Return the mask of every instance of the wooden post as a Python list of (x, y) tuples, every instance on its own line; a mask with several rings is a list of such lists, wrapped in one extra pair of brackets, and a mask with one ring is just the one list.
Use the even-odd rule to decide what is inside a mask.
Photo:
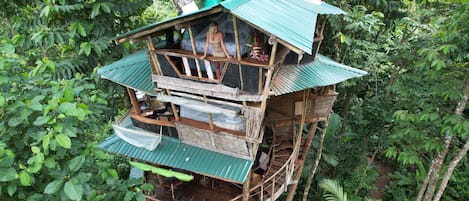
[[(322, 37), (323, 35), (323, 33), (326, 21), (327, 21), (327, 19), (325, 16), (324, 19), (322, 22), (320, 32), (319, 32)], [(322, 43), (323, 39), (322, 39), (318, 41), (318, 45), (316, 49), (312, 51), (316, 51), (312, 53), (314, 54), (312, 55), (317, 55), (317, 54), (319, 51), (319, 49)], [(314, 40), (313, 38), (313, 42), (314, 44)], [(314, 57), (313, 60), (315, 59)]]
[[(179, 121), (180, 119), (179, 115), (176, 109), (176, 107), (174, 103), (171, 103), (171, 106), (173, 114), (176, 120)], [(171, 97), (171, 93), (169, 89), (166, 90), (166, 91), (169, 97), (170, 95)]]
[(307, 199), (307, 198), (311, 184), (318, 166), (321, 159), (322, 153), (323, 144), (328, 125), (328, 119), (327, 121), (326, 119), (325, 124), (320, 137), (319, 144), (316, 154), (316, 156), (313, 168), (311, 169), (307, 179), (307, 183), (303, 194), (303, 199), (301, 200), (306, 201)]
[(264, 69), (260, 68), (258, 70), (258, 93), (261, 94), (262, 94), (263, 90), (262, 91), (263, 77), (263, 70)]
[(136, 114), (139, 114), (140, 116), (141, 112), (140, 106), (139, 104), (134, 90), (130, 88), (127, 88), (128, 93), (130, 98), (131, 103), (133, 107), (136, 112)]
[(270, 58), (269, 63), (269, 67), (272, 67), (275, 63), (276, 55), (278, 44), (278, 42), (276, 38), (275, 39), (272, 49)]
[(156, 50), (154, 46), (153, 41), (151, 36), (147, 36), (147, 46), (149, 53), (149, 57), (152, 69), (152, 73), (154, 74), (161, 75), (161, 70), (159, 65), (158, 64), (157, 59), (154, 52)]
[[(210, 127), (211, 131), (212, 130), (214, 129), (213, 118), (212, 114), (210, 113), (208, 113), (208, 119)], [(206, 95), (203, 96), (204, 100), (204, 103), (208, 103), (208, 99), (207, 99)]]
[[(297, 136), (298, 137), (293, 139), (297, 139), (299, 143), (294, 143), (299, 147), (294, 147), (294, 152), (296, 149), (297, 153), (299, 153), (301, 145), (302, 136), (302, 132), (304, 125), (306, 117), (307, 109), (307, 104), (309, 100), (310, 93), (310, 89), (306, 89), (305, 91), (304, 89), (303, 100), (302, 116)], [(286, 200), (289, 201), (293, 200), (294, 194), (298, 185), (298, 182), (301, 176), (303, 169), (304, 159), (303, 160), (296, 173), (294, 179), (295, 183), (290, 187)], [(312, 140), (314, 136), (315, 131), (317, 127), (317, 121), (312, 128), (310, 128), (307, 141), (308, 140)], [(303, 152), (303, 154), (301, 158), (306, 158), (307, 154), (307, 153)], [(306, 144), (304, 145), (310, 146), (312, 142), (310, 142)], [(298, 159), (299, 158), (294, 159), (297, 161)], [(310, 131), (315, 130), (312, 132)], [(309, 151), (309, 146), (308, 149)]]
[(303, 169), (304, 169), (304, 161), (305, 161), (308, 154), (307, 154), (309, 150), (315, 135), (318, 123), (319, 122), (314, 122), (312, 126), (309, 131), (308, 136), (306, 140), (303, 153), (301, 156), (300, 160), (302, 160), (302, 162), (300, 166), (299, 166), (293, 179), (293, 183), (290, 188), (288, 192), (287, 199), (285, 200), (290, 201), (293, 199), (294, 193), (296, 190), (298, 186), (298, 183), (301, 177)]
[[(193, 26), (188, 26), (188, 29), (191, 40), (194, 57), (195, 56), (197, 56), (197, 52), (195, 39), (193, 33), (192, 29), (191, 27)], [(195, 60), (197, 70), (198, 74), (198, 77), (201, 78), (202, 78), (202, 73), (200, 67), (199, 61), (196, 57)], [(210, 65), (209, 68), (211, 68)]]
[(244, 90), (244, 84), (243, 79), (244, 81), (243, 77), (242, 68), (241, 64), (238, 64), (239, 75), (240, 77), (241, 90)]
[(234, 28), (234, 32), (236, 48), (236, 56), (239, 62), (240, 59), (241, 61), (241, 53), (239, 37), (239, 33), (238, 29), (237, 18), (233, 15), (232, 14), (232, 19)]
[(242, 201), (248, 201), (249, 199), (250, 190), (250, 186), (251, 172), (249, 171), (246, 181), (243, 186), (243, 196)]

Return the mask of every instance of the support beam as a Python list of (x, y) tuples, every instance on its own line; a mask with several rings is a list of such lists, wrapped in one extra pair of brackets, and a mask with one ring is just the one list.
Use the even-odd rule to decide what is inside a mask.
[(239, 62), (241, 59), (241, 52), (240, 48), (239, 33), (237, 19), (234, 15), (232, 15), (232, 19), (234, 28), (234, 32), (236, 48), (236, 56)]
[[(297, 143), (295, 143), (296, 147), (294, 147), (294, 153), (296, 156), (296, 160), (294, 164), (299, 161), (298, 160), (298, 155), (300, 150), (302, 137), (302, 133), (306, 118), (307, 108), (308, 107), (306, 103), (308, 102), (310, 95), (310, 89), (307, 89), (303, 91), (303, 108), (300, 124), (297, 135), (296, 139), (295, 137)], [(291, 187), (288, 192), (287, 199), (285, 200), (289, 201), (293, 200), (294, 194), (296, 190), (297, 186), (303, 170), (304, 159), (300, 162), (300, 167), (297, 171), (294, 179), (295, 181), (293, 185)], [(312, 141), (315, 131), (317, 127), (317, 123), (315, 123), (313, 128), (311, 128), (309, 133), (308, 135), (308, 139)], [(307, 153), (303, 152), (303, 154), (300, 158), (306, 158), (307, 154)], [(311, 133), (312, 132), (310, 131), (314, 129), (315, 130)], [(309, 142), (309, 146), (311, 145), (311, 142)], [(309, 147), (308, 148), (309, 151)]]
[(249, 172), (247, 177), (246, 181), (243, 186), (243, 196), (242, 201), (249, 201), (249, 197), (250, 183), (251, 172)]
[(318, 123), (319, 122), (314, 122), (312, 126), (309, 131), (308, 136), (306, 140), (304, 149), (303, 153), (300, 158), (301, 162), (295, 174), (293, 179), (293, 183), (288, 191), (287, 199), (285, 200), (290, 201), (291, 201), (298, 186), (298, 183), (301, 177), (304, 167), (304, 161), (305, 161), (308, 154), (307, 154), (309, 150), (315, 135)]
[[(171, 108), (173, 113), (176, 120), (177, 121), (181, 120), (180, 119), (180, 116), (179, 115), (175, 104), (173, 103), (169, 103), (171, 104)], [(171, 91), (168, 89), (166, 89), (166, 94), (167, 92), (168, 96), (171, 96)]]
[(130, 88), (127, 88), (127, 91), (129, 95), (131, 103), (133, 107), (136, 112), (136, 113), (140, 115), (141, 113), (140, 105), (139, 104), (134, 90)]
[[(188, 29), (191, 41), (193, 53), (194, 56), (197, 56), (197, 52), (195, 39), (193, 34), (192, 27), (193, 26), (189, 26)], [(200, 67), (199, 60), (197, 59), (195, 59), (196, 66), (199, 79), (200, 78), (202, 78), (202, 73)]]
[(147, 46), (149, 54), (149, 56), (152, 72), (154, 74), (161, 75), (161, 70), (156, 58), (155, 51), (156, 49), (153, 43), (152, 37), (150, 36), (148, 36), (147, 39)]

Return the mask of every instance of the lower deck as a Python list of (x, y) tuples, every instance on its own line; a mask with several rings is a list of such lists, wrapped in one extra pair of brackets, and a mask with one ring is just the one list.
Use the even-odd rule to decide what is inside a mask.
[(240, 185), (227, 182), (216, 179), (198, 175), (194, 177), (194, 180), (187, 182), (180, 181), (176, 179), (169, 179), (153, 174), (148, 174), (146, 180), (147, 183), (154, 185), (155, 189), (153, 192), (147, 192), (146, 195), (147, 200), (154, 201), (165, 201), (169, 200), (188, 201), (215, 201), (230, 200), (242, 193), (242, 186)]

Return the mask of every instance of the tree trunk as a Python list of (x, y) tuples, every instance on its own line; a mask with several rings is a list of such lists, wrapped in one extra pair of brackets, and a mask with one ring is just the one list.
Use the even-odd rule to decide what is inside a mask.
[(303, 196), (303, 201), (307, 201), (308, 194), (316, 171), (320, 161), (322, 155), (322, 151), (323, 145), (324, 140), (328, 125), (328, 121), (325, 121), (325, 125), (321, 134), (321, 135), (315, 161), (313, 168), (312, 168), (307, 180), (307, 184), (306, 184)]
[[(439, 179), (440, 171), (443, 164), (445, 158), (448, 152), (452, 139), (452, 135), (447, 133), (445, 137), (445, 147), (442, 152), (438, 153), (437, 157), (433, 160), (432, 165), (427, 173), (427, 177), (431, 176), (429, 181), (427, 185), (422, 185), (419, 194), (426, 191), (424, 201), (428, 201), (432, 200), (437, 183)], [(464, 95), (463, 99), (459, 102), (455, 110), (455, 114), (461, 116), (463, 112), (468, 101), (469, 95), (469, 80), (465, 80), (464, 92), (463, 90)], [(416, 201), (420, 201), (421, 197), (417, 197)], [(440, 189), (443, 191), (445, 189)]]
[(463, 149), (461, 149), (457, 156), (452, 160), (445, 175), (444, 176), (437, 193), (433, 201), (439, 201), (446, 187), (451, 176), (454, 171), (455, 168), (459, 163), (466, 155), (469, 149), (469, 139), (467, 139)]
[[(442, 195), (453, 172), (455, 168), (462, 159), (467, 153), (469, 149), (469, 139), (468, 137), (464, 146), (460, 151), (456, 157), (450, 163), (447, 171), (443, 178), (438, 191), (433, 201), (439, 201)], [(458, 115), (462, 115), (469, 98), (469, 81), (466, 81), (463, 99), (459, 102), (455, 112)]]
[(439, 153), (438, 153), (437, 157), (433, 160), (434, 165), (431, 166), (435, 168), (434, 169), (429, 171), (429, 173), (431, 173), (430, 179), (425, 195), (424, 200), (427, 201), (431, 201), (432, 197), (433, 197), (436, 186), (439, 179), (440, 171), (443, 165), (445, 158), (447, 154), (452, 140), (452, 136), (451, 135), (447, 133), (445, 137), (445, 147), (443, 151)]
[(422, 185), (420, 190), (416, 199), (416, 201), (421, 201), (422, 198), (424, 194), (430, 180), (430, 178), (432, 174), (432, 172), (435, 167), (434, 168), (435, 163), (432, 162), (426, 177), (423, 184)]

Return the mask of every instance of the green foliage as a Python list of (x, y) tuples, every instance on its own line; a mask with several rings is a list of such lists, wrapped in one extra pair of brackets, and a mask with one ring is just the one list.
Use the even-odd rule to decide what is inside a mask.
[[(330, 177), (339, 178), (343, 181), (346, 191), (354, 191), (359, 188), (358, 193), (362, 198), (373, 185), (373, 181), (376, 176), (376, 170), (372, 167), (364, 178), (360, 176), (365, 172), (365, 157), (370, 157), (373, 152), (377, 151), (376, 160), (392, 166), (395, 171), (391, 176), (393, 179), (386, 190), (387, 200), (403, 200), (412, 199), (426, 175), (426, 170), (432, 159), (443, 147), (443, 137), (448, 134), (454, 136), (449, 157), (453, 156), (467, 136), (468, 121), (466, 116), (454, 115), (454, 109), (461, 98), (463, 85), (469, 75), (467, 65), (468, 55), (466, 23), (469, 17), (467, 13), (468, 6), (467, 2), (453, 1), (378, 1), (329, 1), (347, 11), (348, 15), (342, 16), (328, 16), (321, 52), (346, 64), (366, 70), (370, 74), (361, 80), (357, 79), (340, 84), (337, 88), (340, 94), (334, 109), (343, 119), (337, 134), (326, 138), (324, 152), (338, 156), (339, 168), (320, 165), (324, 173)], [(460, 197), (448, 192), (443, 199), (454, 200), (464, 200), (464, 196)], [(453, 178), (448, 187), (449, 192), (454, 192), (451, 182), (458, 183), (464, 179)], [(464, 168), (457, 168), (456, 174), (465, 175)], [(460, 190), (462, 185), (457, 185)]]
[[(116, 1), (93, 1), (89, 2), (77, 1), (62, 1), (49, 0), (45, 1), (5, 1), (0, 3), (2, 7), (9, 8), (0, 14), (4, 18), (3, 22), (7, 25), (7, 29), (2, 32), (10, 36), (18, 54), (24, 54), (31, 55), (31, 61), (45, 59), (51, 63), (57, 63), (55, 73), (50, 73), (56, 78), (73, 78), (75, 73), (89, 74), (95, 66), (102, 65), (108, 62), (110, 58), (129, 52), (128, 46), (116, 46), (110, 41), (118, 33), (124, 32), (142, 25), (138, 18), (132, 16), (143, 11), (150, 5), (152, 1), (140, 0), (131, 2), (122, 0)], [(40, 68), (30, 73), (35, 74), (44, 69), (40, 64), (36, 65)]]
[(129, 51), (128, 46), (114, 46), (110, 40), (116, 33), (125, 32), (139, 24), (138, 20), (132, 16), (144, 10), (150, 1), (89, 1), (53, 1), (1, 1), (0, 6), (5, 9), (0, 12), (0, 33), (0, 94), (0, 150), (0, 197), (5, 200), (124, 200), (144, 200), (141, 188), (142, 179), (126, 180), (129, 168), (125, 158), (109, 155), (96, 147), (97, 143), (105, 138), (111, 128), (110, 123), (117, 111), (108, 105), (119, 107), (126, 103), (122, 98), (122, 89), (108, 85), (98, 79), (93, 69), (98, 66), (114, 60)]
[(347, 195), (344, 191), (342, 187), (337, 181), (328, 179), (324, 179), (319, 183), (319, 187), (326, 192), (323, 195), (326, 201), (347, 201)]

